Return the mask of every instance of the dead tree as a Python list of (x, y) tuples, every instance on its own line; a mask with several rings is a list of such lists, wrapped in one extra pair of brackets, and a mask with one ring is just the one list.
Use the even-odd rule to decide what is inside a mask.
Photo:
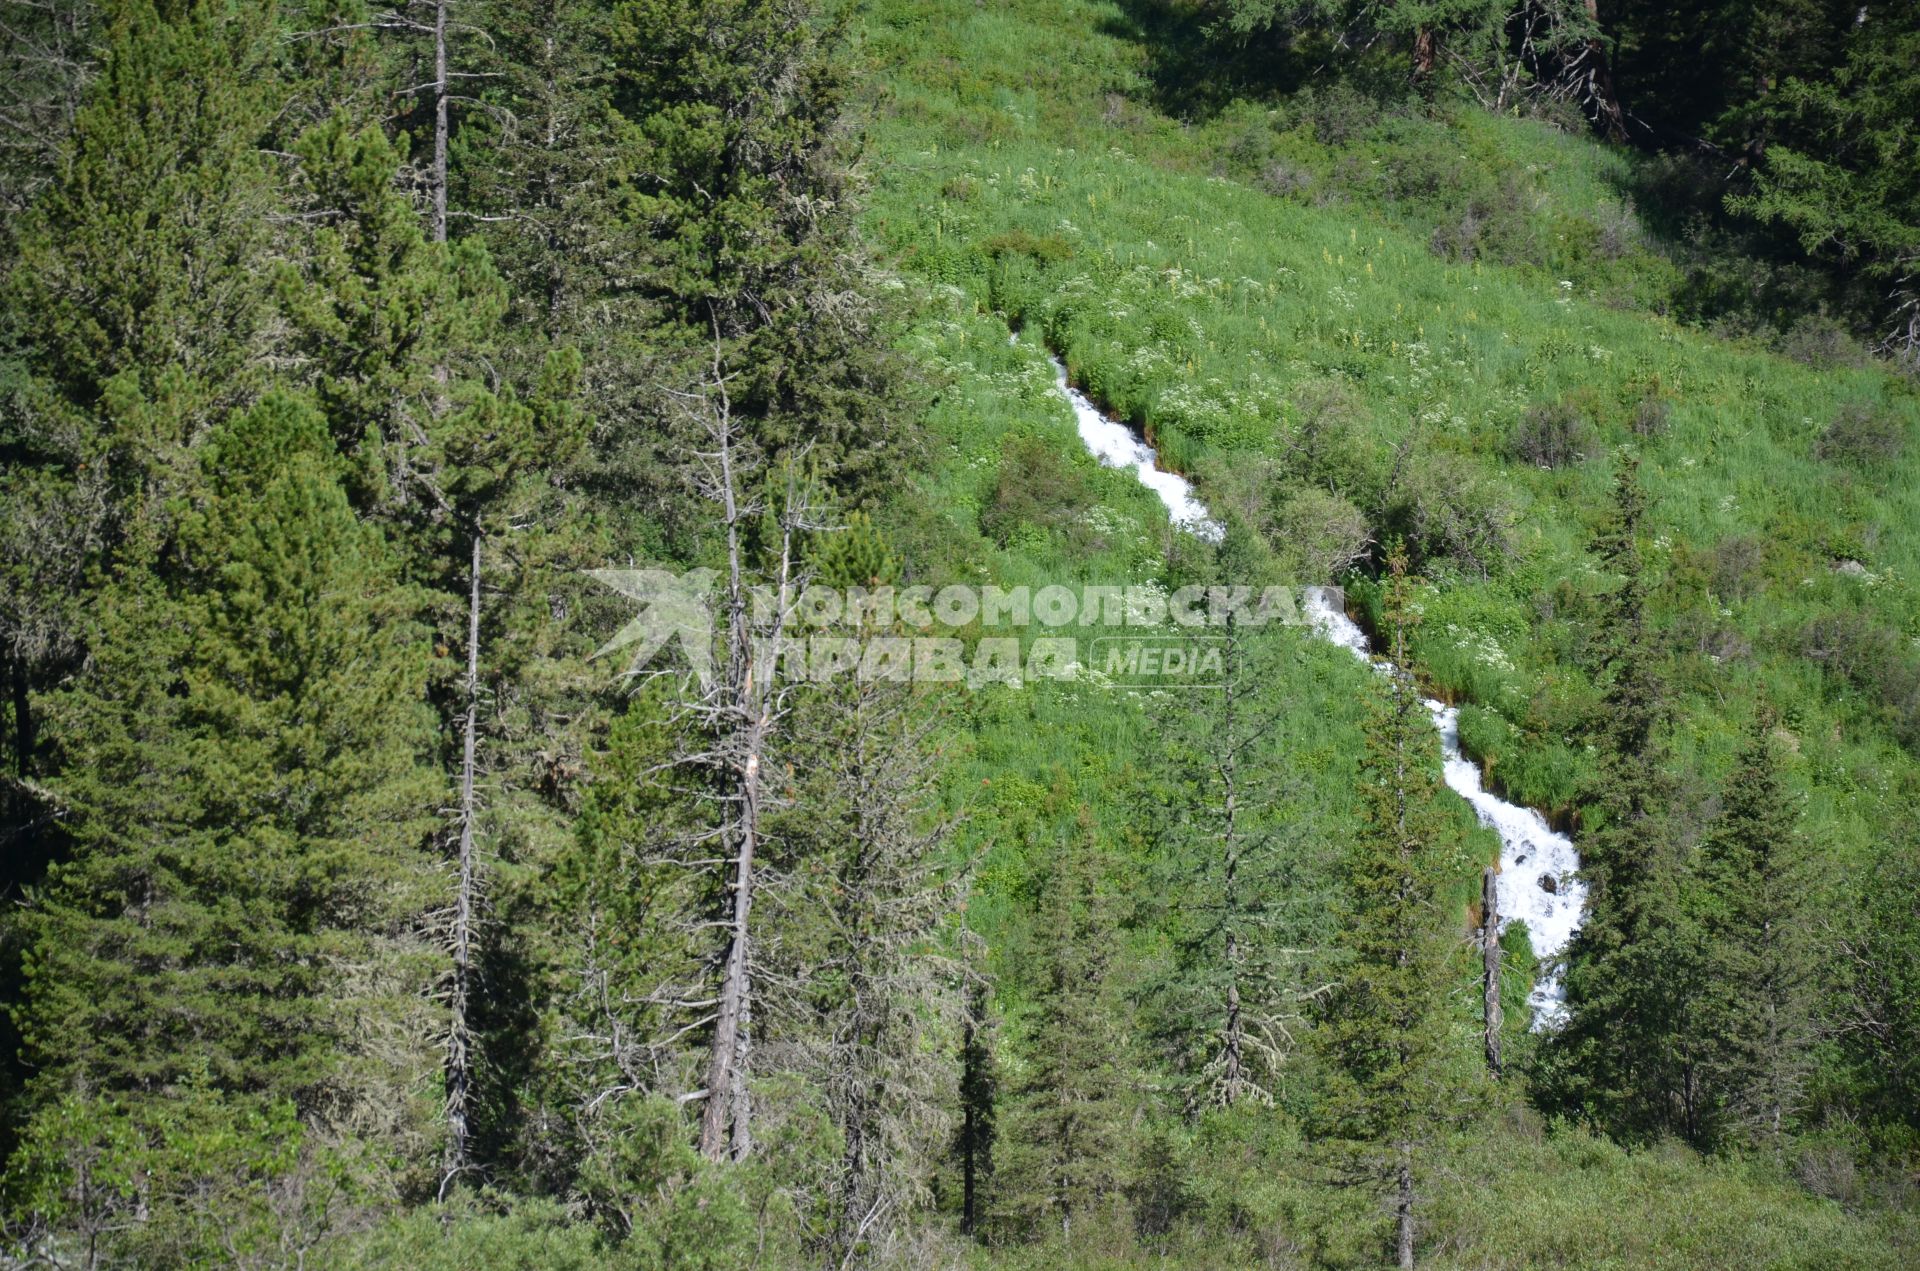
[(776, 678), (777, 663), (804, 581), (796, 555), (797, 535), (812, 528), (805, 491), (794, 477), (799, 457), (788, 457), (786, 498), (777, 510), (777, 542), (758, 605), (755, 582), (762, 574), (750, 559), (749, 530), (767, 510), (756, 483), (766, 461), (732, 403), (718, 337), (708, 379), (696, 393), (680, 395), (704, 436), (693, 453), (694, 488), (719, 509), (726, 553), (716, 674), (690, 712), (710, 744), (700, 759), (715, 775), (716, 833), (726, 877), (723, 913), (718, 922), (724, 942), (704, 1076), (694, 1097), (704, 1101), (698, 1145), (708, 1159), (744, 1159), (752, 1150), (749, 1082), (754, 1008), (752, 914), (760, 855), (773, 802), (769, 784), (769, 755), (796, 686)]
[(1502, 1010), (1500, 989), (1502, 952), (1499, 941), (1499, 916), (1495, 868), (1488, 867), (1483, 870), (1481, 944), (1483, 959), (1483, 1037), (1486, 1061), (1490, 1074), (1497, 1079), (1502, 1071), (1501, 1046)]

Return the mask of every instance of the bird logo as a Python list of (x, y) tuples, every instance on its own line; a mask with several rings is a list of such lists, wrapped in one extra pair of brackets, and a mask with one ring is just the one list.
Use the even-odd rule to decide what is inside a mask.
[(718, 572), (703, 568), (680, 573), (657, 569), (624, 570), (604, 569), (587, 571), (596, 581), (642, 604), (642, 610), (592, 655), (595, 659), (635, 645), (623, 675), (633, 679), (667, 643), (677, 640), (690, 670), (704, 689), (711, 687), (713, 675), (711, 594)]

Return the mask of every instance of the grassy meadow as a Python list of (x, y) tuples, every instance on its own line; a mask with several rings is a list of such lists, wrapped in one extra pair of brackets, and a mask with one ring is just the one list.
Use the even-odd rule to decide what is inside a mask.
[[(1591, 758), (1577, 735), (1596, 693), (1582, 662), (1585, 621), (1605, 584), (1586, 550), (1626, 456), (1641, 462), (1676, 713), (1672, 747), (1687, 817), (1703, 823), (1758, 702), (1775, 705), (1811, 837), (1838, 862), (1836, 904), (1873, 860), (1887, 819), (1916, 779), (1920, 457), (1884, 439), (1912, 435), (1920, 410), (1913, 386), (1856, 356), (1765, 332), (1730, 338), (1678, 320), (1689, 284), (1680, 252), (1635, 215), (1636, 161), (1542, 120), (1455, 114), (1371, 117), (1335, 91), (1175, 118), (1157, 104), (1153, 7), (1087, 0), (883, 0), (871, 9), (860, 53), (881, 73), (866, 221), (913, 321), (904, 347), (932, 386), (925, 485), (895, 508), (886, 531), (937, 578), (1019, 584), (1191, 581), (1209, 556), (1128, 473), (1102, 469), (1083, 452), (1040, 345), (1064, 357), (1077, 384), (1142, 430), (1235, 526), (1244, 570), (1303, 583), (1344, 581), (1363, 612), (1377, 599), (1364, 573), (1325, 574), (1310, 517), (1322, 492), (1364, 512), (1375, 550), (1389, 534), (1406, 541), (1422, 577), (1414, 652), (1421, 679), (1463, 708), (1462, 739), (1504, 791), (1566, 823)], [(1817, 1163), (1726, 1165), (1675, 1147), (1631, 1152), (1512, 1108), (1492, 1111), (1447, 1157), (1456, 1182), (1430, 1214), (1445, 1266), (1894, 1266), (1916, 1247), (1913, 1224), (1867, 1203), (1876, 1185), (1802, 1187)], [(1126, 965), (1150, 968), (1165, 949), (1152, 901), (1158, 861), (1149, 818), (1169, 701), (1082, 683), (973, 694), (953, 738), (952, 789), (978, 873), (970, 913), (1016, 1030), (1035, 882), (1057, 844), (1090, 816), (1120, 892), (1135, 898)], [(1162, 1248), (1169, 1265), (1365, 1265), (1379, 1216), (1324, 1182), (1298, 1144), (1227, 1115), (1164, 1130), (1201, 1224), (1220, 1238), (1206, 1250)], [(1274, 762), (1307, 776), (1311, 820), (1325, 841), (1340, 841), (1368, 674), (1343, 653), (1286, 633), (1287, 713), (1272, 741)], [(1129, 1266), (1135, 1246), (1116, 1232), (1111, 1244), (978, 1255), (993, 1265)]]

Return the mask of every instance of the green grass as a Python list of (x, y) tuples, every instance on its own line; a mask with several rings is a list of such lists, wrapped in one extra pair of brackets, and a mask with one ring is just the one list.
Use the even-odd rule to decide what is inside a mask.
[[(1846, 406), (1890, 414), (1912, 441), (1920, 414), (1912, 384), (1865, 365), (1821, 370), (1669, 320), (1680, 273), (1632, 216), (1633, 159), (1542, 123), (1461, 109), (1429, 119), (1395, 115), (1328, 145), (1320, 98), (1233, 107), (1196, 121), (1175, 120), (1153, 107), (1154, 50), (1134, 39), (1130, 7), (1090, 0), (881, 0), (870, 12), (864, 49), (885, 85), (872, 122), (875, 185), (865, 216), (913, 321), (906, 349), (937, 389), (923, 422), (933, 462), (891, 511), (887, 533), (927, 577), (1002, 583), (1184, 581), (1199, 552), (1129, 475), (1101, 469), (1083, 453), (1038, 344), (1060, 351), (1081, 385), (1143, 429), (1218, 509), (1260, 487), (1331, 483), (1359, 506), (1383, 506), (1396, 467), (1421, 467), (1443, 504), (1511, 517), (1507, 547), (1479, 563), (1430, 552), (1419, 594), (1418, 671), (1434, 690), (1464, 704), (1462, 738), (1507, 793), (1568, 820), (1589, 759), (1575, 728), (1595, 696), (1579, 647), (1599, 578), (1584, 548), (1606, 508), (1618, 451), (1641, 456), (1677, 712), (1673, 747), (1691, 817), (1703, 816), (1756, 705), (1771, 702), (1792, 738), (1810, 833), (1840, 864), (1865, 868), (1918, 776), (1894, 688), (1920, 637), (1920, 444), (1896, 463), (1858, 469), (1816, 457), (1819, 432)], [(1435, 1266), (1898, 1266), (1911, 1258), (1913, 1224), (1874, 1206), (1859, 1215), (1809, 1193), (1775, 1165), (1705, 1161), (1681, 1150), (1629, 1153), (1578, 1133), (1523, 1129), (1525, 1119), (1456, 1144), (1429, 1218)], [(969, 923), (985, 938), (1004, 1006), (1019, 1013), (1035, 884), (1082, 806), (1091, 810), (1123, 893), (1148, 888), (1152, 850), (1130, 815), (1163, 738), (1164, 699), (1077, 684), (971, 695), (962, 706), (948, 772), (977, 872)], [(1366, 1265), (1377, 1214), (1321, 1177), (1281, 1120), (1226, 1142), (1187, 1141), (1204, 1238), (1155, 1247), (1130, 1232), (980, 1256), (1002, 1266)], [(1361, 701), (1371, 677), (1348, 657), (1294, 635), (1285, 756), (1320, 788), (1325, 836), (1345, 834)], [(980, 525), (1030, 438), (1057, 447), (1063, 507), (991, 542)], [(1565, 400), (1589, 421), (1596, 443), (1585, 461), (1544, 472), (1512, 459), (1508, 439), (1529, 407)], [(1878, 632), (1884, 659), (1848, 681), (1802, 656), (1807, 624), (1836, 614)], [(1443, 233), (1482, 198), (1507, 220), (1478, 260), (1451, 259)], [(1290, 454), (1325, 401), (1343, 402), (1333, 456), (1309, 475)], [(1147, 924), (1126, 930), (1133, 967), (1151, 964), (1160, 937)], [(1719, 545), (1746, 535), (1761, 545), (1749, 567), (1728, 573)], [(1664, 403), (1669, 427), (1642, 437), (1632, 422), (1646, 402)], [(1307, 180), (1278, 195), (1267, 175), (1276, 163)], [(1347, 579), (1364, 609), (1374, 598), (1365, 577)], [(1840, 559), (1862, 561), (1864, 577), (1834, 571)]]
[[(1638, 452), (1651, 496), (1654, 564), (1671, 581), (1661, 618), (1677, 629), (1678, 755), (1709, 785), (1727, 765), (1740, 722), (1763, 696), (1783, 711), (1797, 737), (1813, 832), (1856, 860), (1865, 853), (1912, 761), (1890, 736), (1886, 707), (1800, 656), (1802, 627), (1819, 614), (1857, 613), (1913, 645), (1920, 550), (1920, 446), (1882, 471), (1856, 471), (1813, 456), (1819, 430), (1851, 403), (1891, 413), (1910, 435), (1918, 416), (1911, 385), (1871, 368), (1817, 370), (1626, 308), (1598, 277), (1558, 277), (1546, 266), (1447, 262), (1428, 246), (1420, 203), (1301, 202), (1218, 175), (1248, 125), (1245, 110), (1190, 128), (1142, 106), (1146, 52), (1106, 31), (1123, 25), (1112, 4), (1057, 3), (881, 5), (868, 51), (889, 68), (887, 99), (874, 127), (880, 166), (868, 220), (911, 287), (940, 296), (947, 352), (931, 360), (953, 384), (933, 425), (966, 470), (946, 469), (937, 497), (965, 520), (996, 431), (1063, 427), (1031, 354), (998, 351), (1000, 323), (1012, 323), (1062, 352), (1082, 385), (1150, 433), (1170, 465), (1201, 477), (1264, 460), (1277, 466), (1300, 429), (1302, 394), (1336, 383), (1358, 404), (1344, 441), (1348, 494), (1363, 503), (1409, 444), (1420, 464), (1449, 463), (1512, 516), (1511, 547), (1485, 576), (1438, 558), (1427, 569), (1434, 588), (1416, 653), (1434, 686), (1500, 717), (1469, 732), (1514, 794), (1564, 810), (1579, 763), (1567, 736), (1591, 690), (1571, 654), (1579, 618), (1545, 616), (1556, 593), (1575, 602), (1601, 587), (1582, 550), (1605, 507), (1616, 447)], [(1462, 111), (1448, 122), (1404, 125), (1421, 147), (1453, 142), (1463, 169), (1493, 164), (1526, 177), (1530, 209), (1549, 226), (1616, 208), (1621, 156), (1541, 124)], [(1505, 439), (1529, 406), (1571, 396), (1593, 418), (1597, 453), (1572, 467), (1545, 473), (1509, 461)], [(1764, 585), (1738, 601), (1698, 586), (1704, 555), (1739, 534), (1765, 542)], [(1670, 427), (1661, 437), (1634, 436), (1630, 416), (1650, 396), (1668, 402)], [(1388, 128), (1349, 154), (1367, 164), (1405, 161)], [(1102, 497), (1128, 516), (1152, 518), (1153, 507), (1106, 476)], [(1332, 161), (1302, 125), (1276, 137), (1325, 167)], [(1040, 566), (1114, 564), (1113, 555), (1051, 557), (1035, 542)], [(1153, 549), (1136, 538), (1125, 564), (1151, 572)], [(1834, 573), (1841, 558), (1862, 560), (1866, 578)], [(989, 378), (999, 395), (977, 410)]]

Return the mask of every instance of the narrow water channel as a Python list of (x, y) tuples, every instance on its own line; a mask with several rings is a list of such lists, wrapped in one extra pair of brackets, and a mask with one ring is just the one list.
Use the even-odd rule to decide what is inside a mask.
[[(1560, 959), (1582, 918), (1587, 888), (1578, 876), (1579, 859), (1571, 839), (1552, 829), (1540, 812), (1505, 801), (1485, 788), (1481, 769), (1461, 752), (1458, 731), (1459, 710), (1436, 699), (1424, 699), (1441, 740), (1445, 783), (1471, 805), (1481, 823), (1494, 831), (1502, 844), (1496, 886), (1503, 931), (1512, 922), (1524, 923), (1541, 969), (1529, 998), (1535, 1029), (1555, 1027), (1565, 1016)], [(1052, 360), (1059, 390), (1072, 409), (1081, 441), (1104, 465), (1128, 468), (1163, 501), (1173, 524), (1207, 541), (1218, 541), (1224, 532), (1185, 477), (1160, 469), (1154, 449), (1128, 426), (1106, 415), (1083, 393), (1071, 385), (1065, 364), (1056, 356)], [(1392, 665), (1374, 654), (1364, 631), (1347, 615), (1337, 588), (1308, 588), (1302, 610), (1317, 634), (1386, 672)]]

